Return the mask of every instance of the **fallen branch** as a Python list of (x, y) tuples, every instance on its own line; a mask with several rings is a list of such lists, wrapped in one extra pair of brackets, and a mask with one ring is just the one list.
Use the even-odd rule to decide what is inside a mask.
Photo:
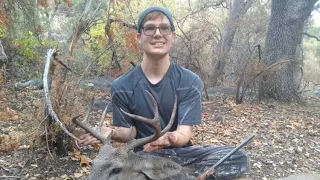
[(286, 64), (284, 63), (288, 63), (291, 61), (289, 60), (282, 60), (284, 61), (279, 61), (269, 66), (257, 73), (254, 77), (255, 78), (268, 71), (274, 67), (278, 66), (279, 65)]
[(18, 176), (0, 176), (0, 178), (13, 178), (20, 179), (22, 177)]
[(47, 53), (45, 64), (45, 67), (43, 75), (43, 81), (45, 100), (45, 104), (49, 114), (56, 122), (64, 132), (74, 139), (78, 141), (79, 139), (76, 137), (66, 129), (62, 122), (59, 119), (59, 118), (55, 112), (54, 112), (51, 101), (50, 96), (49, 88), (48, 79), (50, 69), (51, 59), (52, 55), (54, 54), (56, 50), (54, 49), (49, 49)]

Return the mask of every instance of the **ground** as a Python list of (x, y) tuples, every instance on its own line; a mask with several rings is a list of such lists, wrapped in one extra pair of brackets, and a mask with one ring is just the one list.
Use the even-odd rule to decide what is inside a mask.
[[(250, 155), (251, 168), (247, 175), (252, 178), (266, 180), (284, 177), (297, 172), (312, 172), (320, 174), (320, 99), (315, 96), (305, 97), (306, 105), (271, 102), (262, 102), (257, 104), (245, 102), (239, 105), (235, 104), (232, 96), (217, 95), (210, 101), (203, 101), (203, 122), (201, 126), (194, 127), (194, 135), (192, 140), (194, 144), (231, 145), (236, 145), (251, 135), (255, 135), (254, 140), (244, 147)], [(43, 111), (43, 91), (28, 88), (18, 91), (11, 89), (2, 89), (0, 96), (0, 179), (78, 179), (85, 178), (90, 171), (89, 161), (88, 157), (93, 157), (97, 151), (79, 150), (70, 151), (67, 156), (58, 156), (53, 152), (49, 153), (45, 143), (39, 143), (41, 133), (44, 129)], [(110, 115), (107, 120), (110, 121)]]

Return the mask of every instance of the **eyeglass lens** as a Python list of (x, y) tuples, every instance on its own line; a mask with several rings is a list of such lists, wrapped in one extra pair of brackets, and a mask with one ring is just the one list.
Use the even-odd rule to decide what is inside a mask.
[(143, 31), (145, 35), (149, 36), (153, 36), (156, 32), (157, 29), (159, 29), (160, 33), (163, 35), (167, 35), (171, 34), (171, 27), (167, 25), (163, 25), (165, 26), (158, 26), (160, 27), (152, 26), (147, 26), (143, 27)]

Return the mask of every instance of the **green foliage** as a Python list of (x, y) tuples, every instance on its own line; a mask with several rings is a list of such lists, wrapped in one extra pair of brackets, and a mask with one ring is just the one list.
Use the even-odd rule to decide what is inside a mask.
[(44, 40), (46, 41), (41, 41), (41, 44), (40, 41), (34, 35), (31, 31), (24, 33), (23, 37), (15, 39), (13, 39), (13, 43), (17, 46), (19, 47), (19, 51), (22, 56), (27, 59), (31, 60), (38, 59), (36, 58), (40, 55), (39, 53), (39, 49), (40, 47), (49, 46), (53, 46), (57, 44), (55, 43), (50, 41)]
[(100, 50), (99, 49), (103, 48), (103, 41), (105, 41), (105, 25), (101, 20), (97, 22), (96, 25), (92, 26), (90, 29), (89, 34), (90, 38), (87, 42), (87, 44), (90, 50), (94, 53), (95, 53)]
[(6, 37), (8, 33), (8, 29), (7, 26), (0, 26), (0, 38)]
[(87, 40), (86, 43), (88, 46), (88, 50), (92, 57), (97, 57), (101, 54), (103, 54), (99, 57), (98, 64), (103, 68), (107, 68), (109, 63), (108, 58), (109, 60), (112, 54), (109, 49), (106, 53), (103, 53), (103, 52), (107, 45), (107, 39), (105, 33), (105, 26), (104, 22), (100, 20), (95, 25), (90, 28), (89, 33), (90, 39)]
[(35, 37), (34, 38), (32, 31), (31, 33), (30, 31), (26, 33), (25, 32), (23, 37), (16, 39), (14, 39), (14, 43), (15, 43), (21, 48), (19, 48), (22, 55), (29, 59), (34, 59), (35, 55), (35, 50), (39, 44), (39, 43)]

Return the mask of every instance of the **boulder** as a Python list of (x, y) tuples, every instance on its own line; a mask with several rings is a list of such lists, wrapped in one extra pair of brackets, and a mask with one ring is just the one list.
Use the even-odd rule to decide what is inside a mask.
[(84, 80), (80, 82), (80, 87), (82, 88), (86, 88), (91, 87), (95, 89), (102, 90), (109, 90), (111, 87), (112, 81), (113, 83), (114, 78), (110, 76), (101, 76), (103, 77), (99, 77), (92, 79), (88, 80)]

